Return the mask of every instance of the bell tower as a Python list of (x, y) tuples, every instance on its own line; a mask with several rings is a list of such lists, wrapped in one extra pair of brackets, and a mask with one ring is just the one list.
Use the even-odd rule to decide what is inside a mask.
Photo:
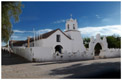
[(71, 48), (72, 52), (81, 52), (86, 51), (86, 49), (83, 44), (83, 40), (81, 36), (81, 33), (78, 29), (78, 25), (77, 20), (72, 18), (72, 14), (70, 19), (66, 21), (66, 27), (65, 34), (71, 38), (71, 40), (72, 50)]
[(66, 21), (66, 31), (73, 30), (77, 30), (78, 26), (77, 20), (72, 18), (72, 14), (70, 19)]

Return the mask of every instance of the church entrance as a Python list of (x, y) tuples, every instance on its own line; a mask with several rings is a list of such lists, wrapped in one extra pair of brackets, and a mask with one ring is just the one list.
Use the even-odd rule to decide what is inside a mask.
[(62, 53), (62, 48), (64, 48), (60, 45), (57, 45), (55, 48), (55, 52), (59, 51), (57, 52)]
[(100, 50), (102, 49), (102, 45), (101, 47), (100, 43), (97, 43), (95, 46), (94, 50), (94, 54), (95, 58), (99, 58)]

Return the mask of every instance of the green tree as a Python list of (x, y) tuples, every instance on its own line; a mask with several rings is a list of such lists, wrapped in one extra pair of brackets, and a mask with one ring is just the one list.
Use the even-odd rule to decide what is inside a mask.
[(21, 12), (21, 7), (24, 6), (20, 3), (22, 2), (7, 2), (3, 1), (2, 4), (2, 41), (6, 43), (7, 43), (9, 39), (12, 34), (13, 33), (12, 28), (11, 20), (9, 19), (14, 18), (14, 21), (17, 22), (19, 21), (19, 15), (20, 15), (22, 11)]
[(107, 36), (108, 48), (121, 48), (121, 37), (113, 35), (111, 36)]
[(84, 38), (83, 41), (85, 47), (88, 48), (89, 48), (89, 46), (90, 38)]

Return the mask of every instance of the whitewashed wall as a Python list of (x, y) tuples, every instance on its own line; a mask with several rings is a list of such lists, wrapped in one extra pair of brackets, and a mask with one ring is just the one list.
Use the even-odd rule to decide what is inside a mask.
[[(20, 47), (16, 47), (12, 50), (14, 50), (15, 54), (17, 54), (29, 60), (30, 61), (34, 61), (32, 60), (37, 61), (50, 61), (65, 60), (79, 60), (90, 59), (94, 59), (94, 54), (89, 52), (90, 51), (78, 52), (74, 53), (68, 52), (64, 52), (63, 54), (57, 53), (53, 53), (53, 52), (52, 48), (48, 47), (34, 47), (26, 48)], [(116, 57), (120, 57), (121, 55), (121, 50), (119, 49), (109, 49), (106, 51), (101, 50), (100, 55), (98, 55), (102, 58), (107, 58)]]
[[(55, 50), (56, 45), (60, 45), (64, 48), (62, 50), (63, 54), (65, 52), (71, 52), (72, 51), (71, 48), (71, 40), (65, 36), (62, 32), (58, 30), (59, 31), (57, 31), (46, 39), (43, 39), (43, 47), (50, 47), (54, 50), (53, 51), (54, 54)], [(61, 42), (57, 42), (56, 40), (56, 36), (58, 33), (61, 37)]]
[(35, 43), (34, 46), (35, 47), (42, 47), (43, 45), (43, 39), (39, 40), (37, 40), (33, 43)]
[(28, 48), (20, 47), (14, 47), (13, 49), (14, 53), (19, 55), (29, 60), (30, 61), (34, 61), (32, 60), (37, 61), (49, 61), (64, 60), (80, 60), (87, 59), (91, 59), (91, 57), (89, 57), (89, 55), (85, 52), (78, 52), (76, 53), (66, 52), (62, 54), (58, 53), (53, 53), (53, 49), (48, 47), (32, 47)]
[(103, 57), (107, 58), (116, 57), (120, 57), (121, 55), (121, 49), (109, 49), (105, 51), (103, 50), (101, 50), (100, 56)]
[[(57, 61), (58, 60), (80, 60), (89, 59), (93, 59), (93, 57), (88, 55), (86, 52), (82, 52), (70, 53), (71, 52), (67, 53), (59, 54), (61, 53), (56, 53), (52, 56), (54, 56), (53, 59)], [(57, 54), (58, 54), (58, 55), (57, 56)]]
[(13, 48), (14, 53), (19, 55), (27, 59), (27, 60), (32, 61), (33, 56), (32, 49), (33, 48), (20, 47), (13, 47), (12, 50)]
[(35, 61), (52, 61), (53, 59), (53, 52), (52, 48), (48, 47), (34, 47), (33, 46), (32, 51), (34, 54), (33, 59), (34, 57)]
[(81, 33), (78, 31), (67, 31), (69, 32), (65, 32), (65, 34), (70, 35), (72, 39), (71, 46), (72, 44), (72, 52), (77, 52), (78, 51), (83, 52), (81, 51), (86, 51), (85, 47), (83, 43), (82, 36), (81, 38)]

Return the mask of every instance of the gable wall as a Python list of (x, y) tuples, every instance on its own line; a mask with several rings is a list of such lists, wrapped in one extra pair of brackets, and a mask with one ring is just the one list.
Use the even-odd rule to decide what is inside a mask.
[[(55, 52), (55, 46), (57, 45), (61, 45), (63, 48), (62, 52), (69, 51), (67, 52), (71, 52), (71, 41), (73, 40), (71, 40), (65, 36), (62, 32), (58, 30), (59, 31), (57, 31), (47, 38), (45, 39), (43, 39), (43, 47), (50, 47), (54, 50), (52, 51)], [(57, 42), (56, 39), (56, 35), (60, 35), (61, 39), (61, 42)]]

